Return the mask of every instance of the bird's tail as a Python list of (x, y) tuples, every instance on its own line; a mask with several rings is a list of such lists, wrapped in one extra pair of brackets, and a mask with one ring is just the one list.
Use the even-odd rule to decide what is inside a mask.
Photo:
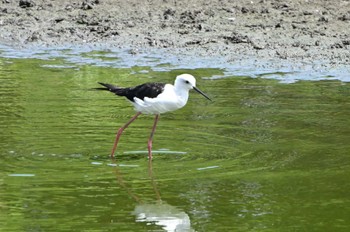
[(102, 90), (109, 91), (116, 94), (117, 95), (123, 96), (124, 94), (123, 95), (124, 91), (124, 88), (123, 88), (110, 84), (98, 82), (101, 85), (105, 87), (95, 88), (92, 89), (96, 90)]

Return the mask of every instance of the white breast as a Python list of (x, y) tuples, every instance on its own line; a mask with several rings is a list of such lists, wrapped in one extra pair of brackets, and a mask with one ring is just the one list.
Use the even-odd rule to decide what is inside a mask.
[(165, 84), (164, 91), (155, 98), (151, 98), (145, 97), (144, 100), (135, 97), (133, 104), (136, 111), (141, 112), (145, 114), (158, 114), (176, 110), (181, 108), (187, 103), (188, 97), (188, 91), (177, 91), (176, 93), (174, 86), (170, 84)]

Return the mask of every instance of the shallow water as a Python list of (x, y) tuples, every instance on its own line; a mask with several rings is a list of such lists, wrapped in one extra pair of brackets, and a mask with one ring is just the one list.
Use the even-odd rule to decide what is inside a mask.
[[(127, 65), (113, 66), (56, 58), (37, 59), (8, 57), (0, 59), (0, 147), (0, 231), (172, 231), (177, 227), (179, 231), (349, 231), (350, 197), (350, 158), (349, 154), (350, 122), (350, 84), (336, 80), (320, 81), (300, 81), (290, 84), (279, 83), (284, 73), (276, 73), (278, 80), (240, 76), (229, 76), (217, 79), (225, 70), (214, 68), (181, 69), (163, 70), (148, 66)], [(204, 79), (197, 78), (198, 86), (212, 98), (213, 103), (193, 92), (186, 107), (175, 112), (162, 115), (155, 135), (153, 146), (155, 151), (153, 164), (147, 161), (147, 141), (153, 122), (153, 116), (141, 116), (123, 134), (117, 152), (117, 160), (112, 160), (108, 157), (116, 130), (134, 114), (132, 107), (123, 99), (106, 92), (89, 91), (101, 81), (130, 86), (149, 81), (172, 82), (176, 74), (187, 72)], [(98, 52), (85, 52), (83, 59), (102, 55)], [(119, 56), (108, 53), (108, 63), (120, 60)], [(172, 66), (155, 60), (156, 67)]]

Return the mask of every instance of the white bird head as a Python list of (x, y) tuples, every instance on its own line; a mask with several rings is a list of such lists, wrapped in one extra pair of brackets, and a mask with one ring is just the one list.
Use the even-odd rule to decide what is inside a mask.
[(196, 81), (195, 77), (189, 74), (182, 74), (178, 76), (177, 75), (174, 85), (175, 85), (175, 89), (180, 89), (189, 91), (189, 90), (193, 89), (202, 95), (209, 100), (211, 100), (209, 97), (196, 87)]
[(175, 87), (178, 88), (189, 90), (196, 86), (196, 80), (193, 75), (187, 74), (182, 74), (178, 76), (177, 75), (175, 82)]

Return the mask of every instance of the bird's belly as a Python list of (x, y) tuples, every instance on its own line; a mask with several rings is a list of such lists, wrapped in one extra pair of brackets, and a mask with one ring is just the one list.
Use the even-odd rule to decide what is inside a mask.
[(167, 112), (176, 110), (181, 108), (186, 104), (181, 101), (174, 101), (158, 100), (147, 98), (143, 99), (145, 100), (137, 99), (133, 99), (135, 100), (133, 103), (134, 107), (136, 111), (141, 112), (145, 114), (159, 114)]

